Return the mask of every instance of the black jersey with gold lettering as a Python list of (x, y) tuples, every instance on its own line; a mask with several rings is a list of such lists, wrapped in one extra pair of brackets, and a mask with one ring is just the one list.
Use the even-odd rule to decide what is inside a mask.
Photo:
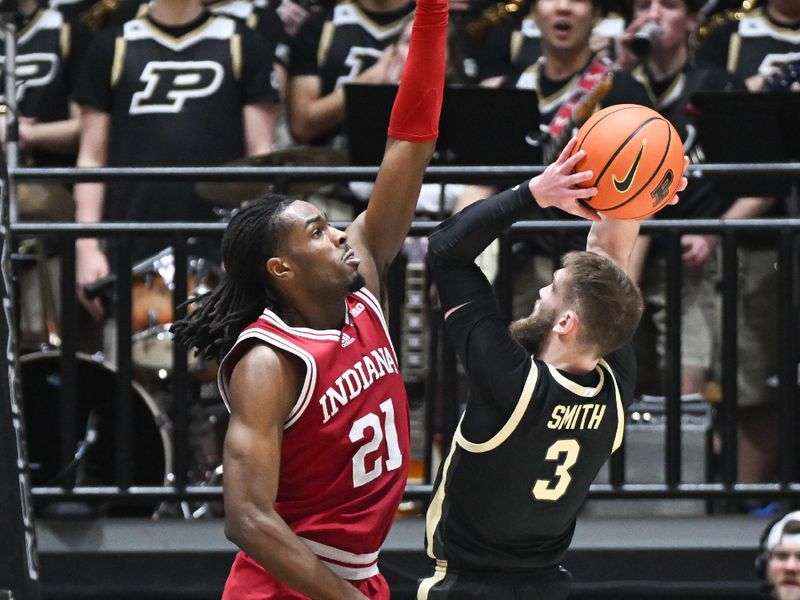
[[(169, 28), (159, 25), (147, 15), (127, 22), (121, 27), (100, 32), (87, 58), (76, 95), (78, 103), (110, 114), (108, 165), (113, 166), (190, 166), (217, 165), (242, 157), (245, 152), (242, 111), (246, 104), (277, 101), (277, 91), (273, 86), (271, 54), (255, 33), (233, 18), (204, 14), (188, 26)], [(210, 221), (215, 219), (210, 204), (195, 195), (192, 182), (133, 182), (107, 184), (104, 206), (104, 220), (161, 221)]]
[(739, 20), (733, 20), (725, 23), (713, 30), (698, 49), (696, 55), (697, 64), (722, 67), (744, 79), (756, 74), (767, 77), (786, 64), (800, 60), (800, 22), (789, 24), (779, 23), (772, 19), (762, 6), (748, 13)]
[(476, 252), (535, 203), (525, 183), (461, 212), (431, 237), (429, 260), (442, 297), (447, 333), (470, 379), (470, 398), (437, 476), (426, 522), (426, 546), (428, 555), (454, 568), (475, 571), (516, 572), (556, 565), (562, 559), (571, 541), (578, 512), (599, 469), (623, 441), (625, 410), (633, 400), (635, 357), (630, 344), (604, 358), (589, 374), (566, 373), (536, 358), (513, 339), (499, 311), (488, 281), (471, 261)]
[[(410, 2), (400, 9), (388, 12), (374, 12), (363, 9), (358, 2), (348, 0), (325, 12), (313, 13), (305, 22), (295, 37), (290, 40), (289, 61), (289, 77), (306, 76), (319, 77), (320, 97), (326, 96), (355, 78), (362, 72), (375, 64), (386, 48), (395, 43), (404, 28), (413, 17), (414, 3)], [(340, 131), (339, 127), (313, 141), (317, 144), (328, 144)]]
[[(38, 9), (28, 20), (18, 13), (16, 43), (16, 99), (19, 116), (32, 118), (41, 123), (65, 120), (70, 117), (69, 99), (85, 45), (82, 39), (84, 32), (80, 28), (65, 22), (63, 15), (54, 10)], [(38, 151), (30, 157), (36, 166), (74, 165), (75, 156)], [(0, 31), (0, 74), (5, 74), (5, 54), (4, 33)], [(5, 103), (5, 89), (0, 91), (0, 102)], [(76, 39), (76, 27), (79, 31)]]
[[(659, 81), (645, 65), (638, 65), (631, 74), (646, 90), (655, 110), (671, 122), (681, 137), (685, 153), (694, 158), (699, 150), (699, 137), (694, 111), (688, 110), (692, 97), (700, 92), (746, 91), (746, 87), (742, 79), (724, 69), (716, 67), (697, 67), (688, 63), (679, 72)], [(719, 194), (708, 177), (690, 177), (688, 186), (681, 194), (679, 204), (666, 206), (653, 217), (653, 219), (717, 218), (727, 210), (733, 199)], [(653, 240), (659, 245), (660, 236), (654, 236)], [(650, 252), (655, 251), (655, 246), (651, 244)]]

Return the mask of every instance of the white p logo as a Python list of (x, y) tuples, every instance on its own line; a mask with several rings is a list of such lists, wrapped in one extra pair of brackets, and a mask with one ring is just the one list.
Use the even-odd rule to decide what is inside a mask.
[(156, 113), (179, 113), (188, 99), (210, 96), (219, 88), (224, 76), (223, 67), (214, 61), (152, 61), (147, 64), (140, 77), (141, 81), (146, 82), (146, 88), (132, 96), (129, 114)]

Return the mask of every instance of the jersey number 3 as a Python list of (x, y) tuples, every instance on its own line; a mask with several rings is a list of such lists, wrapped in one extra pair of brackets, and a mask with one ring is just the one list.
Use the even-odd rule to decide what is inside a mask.
[[(353, 484), (354, 488), (364, 485), (380, 476), (383, 471), (384, 463), (387, 472), (395, 470), (402, 465), (402, 456), (399, 445), (392, 399), (387, 399), (380, 404), (380, 408), (383, 415), (383, 423), (378, 415), (369, 413), (356, 420), (352, 425), (349, 435), (351, 442), (356, 443), (368, 438), (367, 429), (372, 431), (371, 439), (359, 448), (352, 460), (353, 468)], [(368, 455), (379, 449), (383, 442), (385, 438), (388, 455), (385, 460), (382, 455), (373, 459), (368, 470)]]
[(538, 479), (535, 484), (532, 491), (534, 497), (538, 500), (555, 501), (562, 497), (566, 491), (571, 481), (570, 468), (577, 462), (580, 450), (580, 445), (576, 439), (563, 439), (555, 442), (548, 448), (545, 459), (549, 461), (558, 461), (555, 471), (555, 476), (554, 480)]

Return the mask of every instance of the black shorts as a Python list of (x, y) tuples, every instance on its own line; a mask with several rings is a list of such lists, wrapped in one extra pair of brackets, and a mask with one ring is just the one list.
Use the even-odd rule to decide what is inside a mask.
[(438, 561), (433, 576), (419, 581), (417, 600), (566, 600), (570, 591), (572, 576), (567, 570), (559, 566), (543, 569), (538, 569), (534, 572), (518, 574), (478, 571), (463, 568), (458, 570), (450, 568)]

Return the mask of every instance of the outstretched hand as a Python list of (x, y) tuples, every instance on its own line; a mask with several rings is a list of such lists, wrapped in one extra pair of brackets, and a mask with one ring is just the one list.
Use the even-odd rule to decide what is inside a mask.
[(576, 165), (585, 157), (585, 150), (580, 150), (574, 154), (571, 154), (577, 142), (574, 137), (565, 147), (556, 161), (549, 165), (544, 172), (530, 180), (529, 188), (539, 206), (543, 208), (554, 207), (579, 217), (594, 221), (599, 221), (600, 217), (597, 212), (578, 201), (582, 199), (594, 197), (598, 192), (597, 187), (579, 187), (580, 183), (590, 180), (593, 176), (592, 171), (585, 171), (575, 172)]

